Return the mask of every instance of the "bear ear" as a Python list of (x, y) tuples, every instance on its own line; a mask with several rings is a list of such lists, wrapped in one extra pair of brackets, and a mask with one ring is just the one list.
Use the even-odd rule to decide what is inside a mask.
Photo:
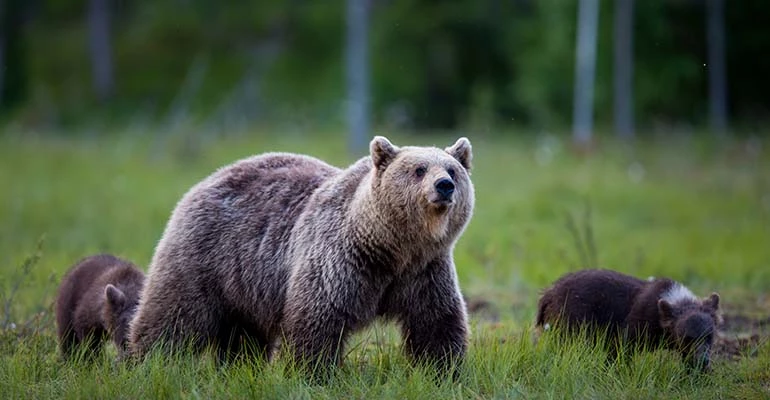
[(375, 136), (370, 143), (370, 153), (375, 169), (384, 170), (390, 162), (394, 159), (398, 152), (398, 149), (386, 138), (382, 136)]
[(472, 147), (470, 141), (465, 137), (460, 137), (451, 147), (447, 147), (445, 151), (460, 162), (460, 163), (466, 170), (470, 171), (471, 167), (472, 155)]
[(708, 298), (704, 299), (703, 304), (709, 307), (714, 310), (718, 310), (719, 308), (719, 304), (720, 298), (718, 294), (714, 292)]
[(124, 293), (119, 289), (111, 284), (107, 284), (105, 288), (105, 296), (108, 302), (113, 310), (121, 308), (126, 302), (126, 297)]
[(674, 319), (674, 308), (672, 304), (664, 299), (660, 299), (658, 302), (658, 308), (661, 325), (666, 326), (666, 322), (670, 321)]

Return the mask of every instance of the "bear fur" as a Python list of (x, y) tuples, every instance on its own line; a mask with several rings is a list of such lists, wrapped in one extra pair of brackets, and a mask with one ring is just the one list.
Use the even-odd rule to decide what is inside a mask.
[(87, 346), (87, 356), (95, 356), (101, 348), (103, 341), (109, 336), (118, 349), (119, 357), (123, 356), (127, 348), (128, 330), (130, 321), (138, 304), (138, 299), (144, 280), (144, 275), (132, 262), (107, 254), (99, 254), (84, 258), (74, 265), (62, 279), (57, 296), (55, 310), (58, 336), (62, 353), (67, 358), (71, 357), (80, 346)]
[[(689, 367), (697, 367), (708, 371), (710, 363), (710, 350), (716, 334), (716, 329), (721, 320), (719, 312), (719, 296), (715, 293), (703, 300), (696, 298), (684, 285), (666, 278), (643, 280), (614, 271), (590, 269), (567, 274), (559, 279), (545, 291), (539, 301), (536, 319), (536, 327), (547, 330), (560, 323), (566, 324), (565, 332), (574, 333), (581, 327), (594, 334), (598, 333), (607, 334), (608, 344), (617, 345), (616, 339), (623, 338), (627, 342), (639, 348), (653, 348), (661, 346), (679, 352)], [(616, 349), (611, 349), (611, 357)]]
[(407, 353), (414, 359), (435, 362), (442, 368), (462, 359), (466, 350), (468, 333), (466, 307), (458, 285), (452, 253), (454, 245), (472, 216), (475, 192), (469, 176), (472, 155), (470, 142), (464, 137), (446, 149), (427, 147), (396, 147), (383, 137), (375, 137), (370, 144), (370, 155), (341, 170), (312, 157), (286, 153), (269, 153), (242, 160), (218, 170), (186, 193), (175, 208), (153, 257), (137, 314), (131, 323), (130, 349), (139, 358), (160, 342), (169, 350), (183, 343), (198, 349), (211, 344), (225, 360), (251, 349), (269, 358), (277, 340), (282, 338), (294, 361), (323, 368), (341, 363), (346, 338), (381, 316), (400, 323)]

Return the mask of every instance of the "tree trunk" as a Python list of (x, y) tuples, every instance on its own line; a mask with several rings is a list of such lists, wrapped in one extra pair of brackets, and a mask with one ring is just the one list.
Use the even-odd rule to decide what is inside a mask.
[(346, 76), (347, 86), (347, 113), (350, 132), (349, 145), (349, 150), (355, 154), (366, 148), (367, 137), (369, 136), (369, 81), (368, 48), (369, 0), (347, 0)]
[(633, 17), (634, 0), (616, 0), (614, 18), (614, 78), (613, 86), (614, 94), (614, 124), (616, 132), (621, 138), (630, 138), (634, 136), (633, 97)]
[(573, 139), (576, 145), (583, 147), (589, 147), (592, 139), (593, 119), (593, 101), (596, 57), (597, 37), (599, 10), (598, 0), (580, 0), (578, 12), (575, 73), (573, 123)]
[(88, 15), (89, 35), (89, 43), (91, 59), (93, 79), (93, 88), (98, 99), (103, 102), (109, 99), (112, 95), (114, 91), (114, 81), (110, 35), (110, 5), (109, 0), (90, 0)]
[(711, 130), (720, 135), (724, 135), (727, 129), (727, 89), (726, 66), (724, 12), (725, 4), (724, 0), (706, 0), (708, 64), (709, 98), (709, 117)]

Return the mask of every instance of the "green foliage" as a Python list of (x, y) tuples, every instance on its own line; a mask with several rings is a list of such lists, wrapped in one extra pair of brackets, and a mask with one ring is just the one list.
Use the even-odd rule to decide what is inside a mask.
[[(208, 355), (153, 356), (140, 365), (113, 365), (114, 349), (110, 348), (93, 366), (81, 361), (65, 365), (58, 357), (50, 310), (58, 282), (69, 266), (84, 256), (105, 250), (146, 266), (176, 201), (187, 189), (223, 164), (263, 151), (291, 151), (311, 154), (341, 166), (347, 164), (345, 136), (333, 131), (302, 137), (284, 131), (256, 132), (216, 141), (192, 134), (161, 140), (158, 130), (139, 135), (132, 131), (71, 139), (12, 133), (0, 138), (0, 289), (4, 300), (14, 293), (10, 309), (11, 323), (0, 329), (0, 389), (1, 398), (165, 398), (170, 397), (247, 398), (767, 398), (770, 381), (770, 347), (764, 342), (755, 355), (735, 362), (717, 358), (713, 375), (698, 378), (688, 375), (675, 355), (664, 351), (636, 355), (630, 364), (605, 364), (606, 352), (579, 339), (564, 342), (547, 334), (533, 344), (530, 329), (539, 290), (564, 273), (589, 263), (641, 276), (667, 276), (683, 281), (701, 296), (715, 290), (722, 294), (722, 306), (729, 310), (744, 308), (746, 295), (763, 293), (770, 284), (770, 160), (766, 153), (746, 153), (742, 142), (717, 143), (687, 138), (643, 141), (633, 150), (611, 141), (587, 159), (568, 152), (561, 137), (546, 136), (522, 140), (473, 136), (476, 201), (475, 216), (454, 252), (461, 286), (468, 297), (488, 299), (500, 312), (500, 323), (491, 323), (474, 317), (470, 350), (459, 382), (435, 381), (428, 369), (411, 367), (402, 355), (395, 326), (380, 324), (355, 336), (341, 371), (329, 386), (308, 384), (280, 358), (269, 365), (245, 362), (220, 368)], [(457, 137), (389, 135), (396, 144), (449, 145)], [(36, 245), (44, 234), (45, 240), (38, 254)]]
[(27, 99), (27, 89), (30, 79), (27, 64), (26, 41), (23, 34), (22, 18), (23, 14), (23, 0), (6, 0), (0, 3), (0, 112), (13, 109)]
[[(85, 13), (89, 4), (82, 0), (39, 0), (26, 5), (22, 40), (10, 60), (11, 85), (27, 84), (29, 101), (16, 118), (35, 128), (59, 127), (94, 119), (129, 120), (141, 112), (160, 122), (178, 111), (180, 101), (194, 118), (206, 119), (219, 108), (240, 102), (252, 120), (308, 121), (330, 125), (338, 123), (345, 98), (344, 73), (345, 1), (315, 2), (284, 0), (251, 2), (196, 0), (114, 1), (113, 40), (117, 96), (99, 109), (92, 88)], [(380, 124), (420, 128), (493, 127), (497, 125), (529, 126), (538, 130), (557, 130), (571, 121), (577, 1), (477, 1), (371, 1), (370, 50), (374, 120)], [(703, 1), (636, 2), (635, 7), (634, 40), (634, 101), (637, 120), (641, 127), (681, 123), (701, 125), (707, 112), (707, 81), (705, 17)], [(739, 124), (755, 127), (765, 122), (768, 106), (765, 94), (770, 90), (762, 76), (770, 63), (762, 30), (767, 24), (768, 2), (761, 0), (726, 2), (729, 102)], [(597, 122), (605, 125), (612, 117), (612, 48), (614, 1), (601, 2), (595, 101)]]
[(556, 0), (546, 0), (532, 5), (532, 10), (518, 19), (518, 29), (509, 33), (508, 37), (513, 41), (509, 55), (517, 69), (519, 78), (510, 87), (514, 95), (524, 107), (534, 126), (541, 128), (553, 128), (568, 123), (571, 119), (572, 92), (574, 71), (575, 24), (576, 2), (567, 2)]
[[(635, 67), (636, 79), (634, 89), (636, 93), (637, 109), (642, 115), (646, 115), (656, 122), (671, 122), (680, 119), (697, 122), (699, 116), (705, 115), (707, 94), (707, 74), (705, 32), (705, 7), (694, 7), (686, 2), (636, 2), (638, 17), (637, 22), (638, 30), (634, 30), (636, 51), (635, 58), (637, 63)], [(679, 96), (678, 93), (688, 93), (688, 96)], [(736, 76), (735, 82), (742, 80)]]

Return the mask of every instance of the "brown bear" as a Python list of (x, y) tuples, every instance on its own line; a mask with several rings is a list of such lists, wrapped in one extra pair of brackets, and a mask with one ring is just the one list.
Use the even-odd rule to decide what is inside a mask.
[(566, 332), (574, 333), (583, 327), (593, 334), (602, 333), (608, 339), (606, 343), (612, 345), (610, 356), (614, 355), (619, 343), (615, 339), (624, 338), (626, 342), (639, 348), (654, 348), (662, 346), (679, 352), (689, 367), (698, 367), (704, 371), (709, 369), (711, 348), (720, 319), (718, 294), (714, 293), (708, 298), (701, 300), (682, 284), (666, 278), (643, 280), (610, 270), (590, 269), (567, 274), (559, 279), (545, 291), (539, 301), (536, 322), (538, 328), (548, 330), (559, 322), (564, 323)]
[(225, 166), (192, 188), (177, 204), (153, 257), (137, 314), (131, 323), (130, 348), (139, 357), (160, 342), (166, 350), (185, 343), (199, 349), (211, 343), (225, 360), (244, 351), (244, 339), (259, 353), (269, 358), (277, 339), (282, 338), (294, 361), (326, 369), (341, 362), (346, 338), (380, 316), (397, 321), (401, 325), (406, 351), (413, 359), (435, 362), (441, 369), (461, 360), (466, 350), (468, 330), (465, 304), (459, 288), (452, 253), (455, 244), (473, 214), (474, 190), (469, 176), (472, 156), (470, 141), (463, 137), (444, 150), (430, 147), (396, 147), (384, 137), (375, 137), (370, 144), (370, 155), (341, 170), (312, 157), (286, 153), (267, 153)]
[(127, 350), (128, 328), (138, 303), (138, 299), (144, 280), (144, 275), (133, 263), (108, 254), (99, 254), (84, 258), (74, 265), (64, 277), (58, 292), (55, 310), (58, 336), (62, 353), (68, 359), (79, 347), (86, 346), (86, 357), (94, 357), (101, 348), (103, 340), (109, 336), (117, 348), (121, 358)]

